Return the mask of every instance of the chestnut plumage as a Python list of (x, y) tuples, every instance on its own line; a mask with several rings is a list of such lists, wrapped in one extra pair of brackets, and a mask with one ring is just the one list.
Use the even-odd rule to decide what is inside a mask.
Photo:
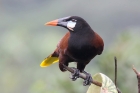
[(67, 67), (70, 62), (77, 62), (77, 69), (81, 70), (80, 71), (80, 72), (84, 71), (85, 66), (97, 55), (100, 55), (102, 52), (104, 47), (104, 43), (102, 38), (95, 32), (92, 29), (89, 25), (83, 18), (76, 16), (71, 16), (62, 18), (46, 23), (45, 25), (60, 26), (65, 28), (69, 30), (68, 31), (65, 36), (61, 39), (57, 46), (57, 47), (53, 53), (52, 52), (51, 57), (58, 57), (59, 63), (59, 67), (61, 71), (65, 71), (65, 70), (62, 64), (65, 64)]

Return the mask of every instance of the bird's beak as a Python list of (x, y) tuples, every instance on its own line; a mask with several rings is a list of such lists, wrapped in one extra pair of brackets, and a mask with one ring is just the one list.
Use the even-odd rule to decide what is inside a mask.
[(46, 27), (48, 25), (54, 26), (57, 26), (58, 22), (58, 20), (55, 20), (45, 23)]
[(66, 17), (58, 19), (45, 23), (46, 27), (48, 25), (54, 26), (58, 26), (67, 27), (67, 23), (66, 19), (70, 18), (69, 17)]

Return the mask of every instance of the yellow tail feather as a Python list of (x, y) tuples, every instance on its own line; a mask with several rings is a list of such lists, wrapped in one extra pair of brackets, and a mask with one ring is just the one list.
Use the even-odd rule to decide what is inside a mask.
[(40, 65), (42, 67), (46, 67), (50, 65), (59, 61), (58, 57), (55, 57), (49, 56), (43, 60)]

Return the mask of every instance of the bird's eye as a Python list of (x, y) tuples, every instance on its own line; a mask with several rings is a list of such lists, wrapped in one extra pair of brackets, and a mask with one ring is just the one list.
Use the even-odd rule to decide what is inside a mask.
[(78, 20), (73, 19), (70, 21), (75, 22)]

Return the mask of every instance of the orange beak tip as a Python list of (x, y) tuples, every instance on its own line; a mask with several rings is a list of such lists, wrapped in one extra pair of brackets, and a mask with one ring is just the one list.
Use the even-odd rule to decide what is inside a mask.
[(48, 22), (43, 25), (47, 26), (48, 24)]
[(54, 26), (57, 26), (58, 22), (58, 20), (53, 20), (55, 21), (51, 21), (44, 24), (47, 26), (48, 25)]

